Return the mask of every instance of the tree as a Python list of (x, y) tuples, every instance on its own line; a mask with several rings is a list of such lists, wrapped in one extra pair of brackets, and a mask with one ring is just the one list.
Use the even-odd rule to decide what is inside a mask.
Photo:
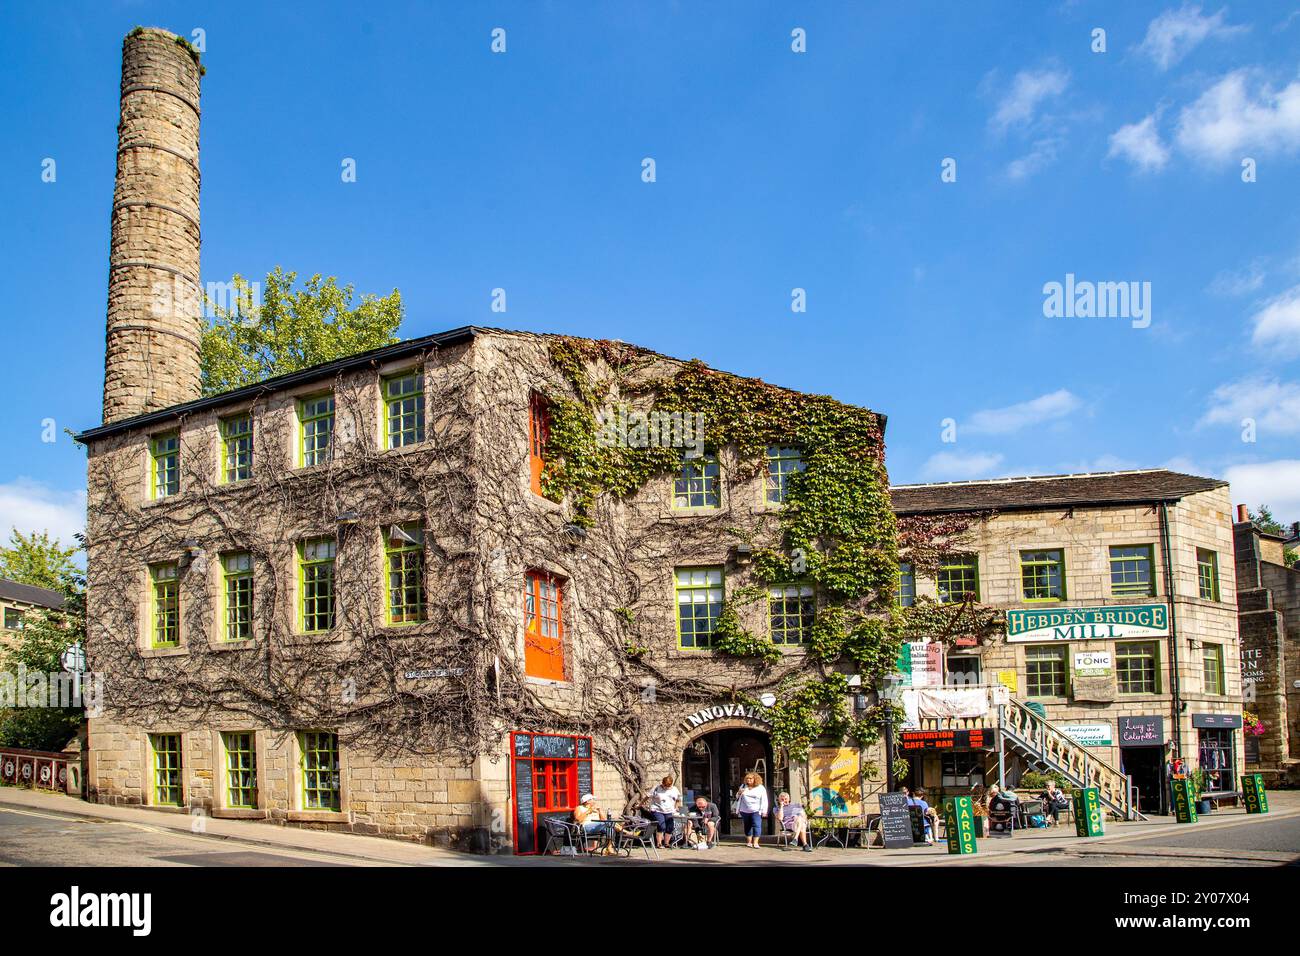
[(15, 528), (11, 532), (9, 546), (0, 546), (0, 577), (20, 583), (56, 590), (77, 589), (80, 573), (72, 559), (78, 547), (64, 548), (57, 539), (53, 539), (45, 532), (24, 535)]
[(335, 277), (312, 276), (301, 289), (294, 288), (298, 273), (277, 268), (266, 276), (259, 303), (254, 287), (239, 275), (232, 276), (230, 302), (208, 301), (214, 315), (201, 338), (201, 371), (203, 395), (213, 395), (287, 373), (396, 342), (396, 333), (404, 314), (399, 290), (384, 297), (364, 293), (354, 305), (354, 286), (339, 287)]
[[(14, 676), (44, 675), (47, 680), (57, 680), (63, 669), (61, 657), (66, 649), (79, 642), (84, 646), (85, 626), (85, 600), (83, 579), (74, 574), (63, 583), (65, 603), (61, 610), (48, 610), (36, 615), (29, 615), (16, 643), (9, 648), (0, 648), (0, 669)], [(25, 706), (0, 708), (0, 745), (34, 750), (59, 751), (78, 733), (83, 717), (81, 706), (33, 706), (35, 701), (28, 699)]]
[[(1257, 512), (1248, 512), (1250, 519), (1257, 528), (1266, 533), (1286, 537), (1290, 536), (1291, 531), (1274, 518), (1270, 508), (1266, 505), (1260, 505)], [(1295, 567), (1300, 561), (1300, 553), (1290, 549), (1284, 549), (1284, 561), (1287, 567)]]

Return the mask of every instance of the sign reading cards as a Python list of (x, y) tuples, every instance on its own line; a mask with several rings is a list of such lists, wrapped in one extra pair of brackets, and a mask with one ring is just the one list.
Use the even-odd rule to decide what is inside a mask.
[(947, 798), (943, 803), (945, 817), (948, 852), (956, 855), (977, 853), (976, 830), (976, 819), (974, 815), (972, 799), (966, 796)]
[(1097, 837), (1103, 835), (1103, 817), (1098, 788), (1084, 788), (1077, 791), (1074, 796), (1074, 812), (1076, 828), (1076, 835), (1080, 837)]
[(1092, 676), (1110, 676), (1113, 670), (1113, 653), (1109, 651), (1083, 651), (1074, 653), (1074, 667), (1075, 675), (1083, 677)]
[(1247, 774), (1242, 778), (1243, 794), (1247, 814), (1265, 814), (1269, 812), (1267, 797), (1264, 784), (1263, 775), (1258, 773)]
[(1066, 723), (1056, 725), (1059, 730), (1078, 744), (1085, 747), (1107, 747), (1112, 746), (1113, 742), (1112, 728), (1110, 723)]
[(1046, 609), (1012, 609), (1007, 611), (1007, 641), (1012, 642), (1102, 640), (1119, 638), (1168, 636), (1168, 606), (1163, 604)]

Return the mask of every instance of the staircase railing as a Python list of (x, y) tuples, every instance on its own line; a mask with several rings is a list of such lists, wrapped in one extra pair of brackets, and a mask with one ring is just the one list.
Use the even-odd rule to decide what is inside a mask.
[(1041, 764), (1043, 768), (1061, 773), (1076, 787), (1097, 788), (1102, 804), (1126, 820), (1144, 819), (1133, 801), (1131, 778), (1079, 744), (1046, 719), (1012, 698), (1000, 711), (999, 728), (1005, 740), (1028, 758)]

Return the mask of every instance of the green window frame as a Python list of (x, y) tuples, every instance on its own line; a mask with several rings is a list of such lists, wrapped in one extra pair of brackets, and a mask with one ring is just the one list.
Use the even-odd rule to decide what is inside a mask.
[(333, 436), (335, 424), (335, 396), (331, 393), (300, 400), (297, 407), (299, 428), (298, 463), (300, 467), (324, 464), (333, 459)]
[(1026, 693), (1029, 698), (1057, 698), (1064, 697), (1068, 694), (1067, 644), (1027, 646), (1025, 650), (1026, 674)]
[(1159, 652), (1157, 641), (1138, 641), (1136, 642), (1116, 642), (1115, 647), (1115, 662), (1117, 681), (1117, 691), (1121, 694), (1160, 694)]
[(979, 580), (978, 557), (975, 553), (946, 555), (941, 558), (936, 577), (936, 581), (940, 603), (959, 603), (968, 599), (979, 602)]
[(1113, 596), (1155, 596), (1154, 553), (1154, 545), (1116, 545), (1109, 548), (1109, 561), (1111, 588)]
[(915, 604), (916, 596), (916, 588), (915, 569), (913, 564), (909, 562), (902, 562), (899, 566), (899, 576), (897, 602), (900, 607), (910, 607)]
[(1196, 554), (1199, 595), (1202, 599), (1216, 602), (1220, 600), (1218, 565), (1218, 554), (1210, 549), (1196, 548)]
[(386, 411), (386, 447), (391, 449), (419, 443), (425, 440), (425, 398), (423, 388), (423, 376), (419, 371), (384, 379), (383, 383)]
[(173, 562), (150, 566), (150, 646), (156, 648), (179, 647), (180, 633), (180, 615), (178, 565)]
[(722, 607), (724, 595), (724, 570), (722, 566), (676, 567), (674, 585), (677, 609), (678, 646), (683, 649), (706, 649), (711, 647)]
[(427, 610), (425, 591), (425, 544), (423, 526), (419, 521), (392, 527), (385, 547), (387, 576), (387, 624), (399, 624), (414, 623), (426, 620)]
[(339, 811), (341, 807), (341, 789), (338, 736), (332, 732), (308, 731), (299, 734), (300, 768), (302, 783), (302, 805), (304, 810), (320, 810)]
[(766, 502), (774, 504), (784, 503), (789, 493), (789, 483), (792, 475), (802, 472), (806, 469), (802, 449), (782, 446), (768, 446), (767, 454)]
[(778, 645), (798, 645), (807, 643), (811, 638), (811, 632), (816, 613), (816, 597), (812, 585), (800, 583), (771, 585), (768, 590), (770, 635), (773, 642)]
[(3, 613), (3, 625), (4, 629), (18, 631), (24, 629), (25, 623), (25, 612), (17, 608), (5, 607)]
[(301, 631), (305, 633), (318, 633), (334, 629), (336, 613), (335, 570), (337, 543), (332, 536), (305, 540), (299, 544), (299, 622)]
[(149, 738), (152, 757), (152, 790), (154, 806), (181, 806), (183, 798), (181, 736), (177, 734), (150, 734)]
[(1225, 685), (1224, 659), (1223, 644), (1204, 644), (1202, 650), (1203, 685), (1206, 694), (1223, 696), (1226, 692)]
[(1064, 551), (1059, 549), (1020, 551), (1020, 561), (1022, 592), (1022, 600), (1027, 603), (1056, 602), (1066, 599), (1066, 581)]
[(256, 809), (258, 796), (256, 751), (254, 734), (250, 732), (223, 732), (221, 736), (225, 757), (226, 806), (235, 809)]
[(178, 495), (180, 482), (179, 465), (180, 445), (178, 431), (157, 436), (150, 439), (151, 483), (151, 497), (156, 500)]
[(250, 479), (252, 475), (253, 457), (253, 427), (251, 413), (220, 419), (219, 425), (221, 438), (221, 467), (220, 478), (223, 483), (234, 483)]
[(253, 635), (253, 591), (254, 587), (252, 554), (245, 552), (237, 552), (222, 556), (223, 574), (223, 620), (225, 641), (238, 641), (251, 639)]
[(720, 509), (720, 465), (716, 453), (705, 453), (693, 458), (683, 454), (674, 483), (673, 507), (679, 510)]

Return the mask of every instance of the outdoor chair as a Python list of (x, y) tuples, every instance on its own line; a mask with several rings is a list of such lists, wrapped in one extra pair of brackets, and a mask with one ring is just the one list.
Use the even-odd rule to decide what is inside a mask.
[(615, 832), (615, 846), (617, 850), (625, 852), (630, 858), (633, 847), (640, 846), (648, 859), (658, 860), (659, 856), (656, 844), (657, 830), (655, 822), (644, 818), (627, 820), (622, 823), (622, 829)]
[(585, 852), (585, 842), (581, 830), (576, 824), (549, 817), (545, 817), (541, 820), (544, 838), (540, 853), (544, 855), (550, 852), (552, 846), (565, 847), (573, 847), (575, 852)]
[(990, 835), (997, 833), (1013, 834), (1017, 824), (1017, 811), (1015, 803), (998, 799), (991, 803), (988, 810), (989, 828)]

